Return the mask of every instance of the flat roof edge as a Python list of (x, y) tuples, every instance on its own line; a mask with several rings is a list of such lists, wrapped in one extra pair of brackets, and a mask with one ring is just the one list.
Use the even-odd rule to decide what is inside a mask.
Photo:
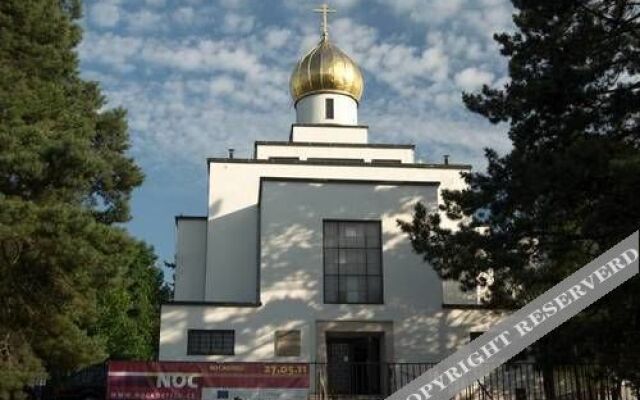
[(350, 125), (331, 123), (294, 123), (290, 126), (293, 127), (320, 127), (343, 128), (360, 128), (360, 129), (364, 128), (368, 129), (370, 125)]
[(312, 147), (337, 147), (360, 148), (378, 148), (401, 149), (415, 149), (415, 144), (396, 144), (374, 143), (369, 143), (365, 144), (359, 143), (339, 143), (329, 142), (325, 143), (319, 142), (303, 142), (281, 141), (254, 141), (254, 147), (261, 146), (289, 146)]
[(181, 220), (205, 220), (209, 217), (205, 216), (185, 215), (181, 215), (183, 214), (179, 215), (174, 216), (176, 225)]
[(327, 178), (312, 178), (290, 177), (260, 177), (260, 183), (267, 182), (292, 182), (315, 183), (325, 183), (348, 184), (358, 184), (369, 185), (373, 184), (378, 185), (401, 186), (439, 186), (441, 182), (430, 181), (388, 180), (364, 179), (349, 179)]
[(415, 168), (430, 169), (428, 168), (438, 169), (471, 170), (472, 166), (469, 164), (441, 164), (419, 163), (378, 164), (374, 163), (348, 163), (330, 162), (312, 161), (290, 160), (256, 159), (224, 158), (207, 158), (207, 164), (218, 163), (260, 164), (291, 165), (326, 166), (337, 166), (360, 167), (389, 168)]

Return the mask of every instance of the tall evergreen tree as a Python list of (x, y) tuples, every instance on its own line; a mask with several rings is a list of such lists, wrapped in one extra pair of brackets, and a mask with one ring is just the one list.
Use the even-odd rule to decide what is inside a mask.
[[(495, 123), (508, 123), (513, 149), (503, 157), (487, 149), (487, 172), (466, 174), (467, 190), (443, 192), (444, 203), (439, 213), (418, 205), (412, 221), (399, 223), (411, 239), (415, 250), (424, 256), (443, 278), (459, 280), (464, 289), (474, 288), (479, 273), (491, 271), (494, 276), (491, 303), (500, 306), (518, 307), (526, 303), (640, 227), (640, 39), (640, 9), (637, 2), (626, 0), (514, 0), (516, 32), (494, 35), (509, 63), (510, 82), (502, 88), (484, 87), (481, 93), (462, 95), (467, 107)], [(538, 346), (538, 360), (578, 360), (611, 364), (619, 376), (640, 382), (640, 344), (640, 278), (634, 278), (573, 320)], [(458, 231), (446, 230), (439, 224), (444, 214), (460, 222)]]
[[(150, 325), (157, 292), (155, 285), (160, 285), (151, 250), (130, 237), (122, 228), (114, 225), (129, 220), (129, 199), (132, 190), (142, 182), (142, 172), (126, 154), (129, 144), (125, 111), (121, 109), (104, 110), (105, 102), (97, 84), (80, 79), (75, 48), (81, 39), (81, 31), (75, 21), (80, 15), (79, 0), (2, 0), (0, 4), (0, 300), (0, 398), (15, 396), (38, 375), (62, 373), (105, 358), (111, 352), (124, 356), (149, 357), (149, 332), (140, 332)], [(123, 319), (127, 333), (105, 329), (118, 311), (114, 303), (118, 301), (126, 304), (129, 320)], [(122, 342), (128, 333), (130, 343)]]

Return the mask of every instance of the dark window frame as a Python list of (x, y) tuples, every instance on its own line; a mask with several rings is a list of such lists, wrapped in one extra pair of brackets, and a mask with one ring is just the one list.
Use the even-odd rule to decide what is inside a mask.
[[(323, 219), (323, 234), (322, 238), (323, 262), (323, 304), (345, 304), (356, 305), (360, 304), (373, 305), (380, 305), (384, 304), (384, 273), (382, 245), (383, 241), (381, 220), (361, 219)], [(327, 223), (337, 223), (338, 225), (342, 223), (369, 223), (376, 224), (378, 229), (379, 247), (368, 248), (366, 242), (366, 234), (364, 247), (340, 247), (338, 243), (335, 247), (326, 247), (326, 235)], [(365, 261), (365, 274), (340, 274), (339, 269), (337, 273), (327, 273), (327, 249), (339, 251), (341, 249), (359, 249), (363, 250)], [(350, 302), (340, 298), (340, 276), (358, 276), (367, 278), (367, 283), (365, 286), (367, 301)], [(379, 264), (379, 274), (368, 274), (367, 250), (378, 250)], [(338, 288), (337, 301), (327, 301), (327, 276), (336, 277)], [(379, 298), (372, 300), (369, 299), (369, 292), (368, 277), (378, 277), (379, 287)]]
[(332, 98), (326, 98), (325, 101), (325, 119), (330, 120), (334, 120), (335, 118), (335, 112), (334, 99)]
[[(189, 329), (187, 337), (187, 355), (235, 355), (235, 330), (217, 330), (195, 329)], [(215, 348), (213, 343), (215, 335), (222, 335), (218, 340), (222, 341), (222, 347)], [(200, 343), (196, 343), (196, 340), (203, 340), (202, 337), (209, 342), (204, 346)], [(225, 347), (227, 343), (225, 342), (230, 335), (231, 339), (231, 343), (230, 347)], [(209, 347), (204, 351), (203, 347)], [(210, 335), (207, 338), (204, 334)], [(197, 336), (201, 336), (200, 337), (196, 339)]]

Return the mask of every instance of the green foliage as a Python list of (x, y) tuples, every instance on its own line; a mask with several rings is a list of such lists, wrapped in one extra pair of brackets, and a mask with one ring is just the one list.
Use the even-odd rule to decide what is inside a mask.
[[(484, 87), (480, 94), (463, 94), (468, 108), (495, 123), (508, 123), (513, 149), (503, 157), (487, 149), (488, 170), (484, 173), (471, 173), (464, 175), (469, 188), (461, 191), (445, 191), (440, 215), (432, 214), (421, 205), (417, 206), (413, 221), (399, 223), (411, 239), (415, 250), (428, 260), (442, 277), (460, 280), (463, 288), (475, 287), (477, 273), (491, 270), (495, 278), (491, 288), (493, 305), (515, 307), (523, 305), (640, 227), (640, 209), (638, 205), (640, 181), (640, 11), (633, 1), (573, 0), (554, 1), (536, 0), (513, 0), (517, 32), (494, 35), (503, 55), (509, 59), (510, 84), (498, 89)], [(640, 279), (635, 278), (573, 320), (540, 346), (539, 360), (603, 362), (613, 366), (618, 375), (640, 382), (640, 346), (637, 340), (640, 330)], [(460, 222), (459, 230), (453, 231), (440, 226), (441, 214)]]
[(154, 266), (155, 259), (151, 249), (133, 239), (121, 228), (114, 225), (128, 220), (130, 192), (142, 182), (142, 172), (126, 154), (129, 146), (125, 110), (108, 110), (97, 84), (80, 79), (75, 48), (82, 36), (74, 20), (81, 14), (78, 0), (2, 0), (0, 4), (0, 299), (0, 398), (19, 397), (21, 389), (40, 376), (62, 374), (109, 356), (151, 358), (157, 327), (157, 314), (162, 276)]
[(156, 356), (159, 330), (159, 320), (158, 316), (161, 303), (170, 300), (171, 295), (163, 280), (163, 273), (155, 266), (156, 258), (151, 248), (142, 243), (132, 246), (128, 259), (127, 267), (122, 278), (122, 283), (100, 294), (98, 300), (100, 320), (94, 327), (93, 333), (104, 340), (108, 354), (115, 359), (125, 359), (152, 360)]

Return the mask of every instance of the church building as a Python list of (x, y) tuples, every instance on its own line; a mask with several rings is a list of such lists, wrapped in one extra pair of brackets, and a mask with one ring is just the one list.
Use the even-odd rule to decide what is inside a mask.
[[(159, 351), (159, 361), (272, 362), (295, 362), (333, 365), (338, 369), (383, 363), (436, 363), (494, 323), (496, 317), (479, 306), (479, 293), (461, 292), (456, 282), (443, 282), (429, 264), (413, 251), (408, 237), (399, 228), (397, 219), (410, 220), (417, 201), (436, 211), (444, 189), (462, 189), (465, 184), (460, 174), (471, 169), (465, 164), (416, 162), (414, 144), (379, 144), (357, 115), (365, 86), (364, 75), (356, 63), (330, 40), (326, 23), (326, 5), (320, 42), (296, 63), (289, 83), (296, 116), (287, 140), (255, 142), (253, 158), (208, 158), (208, 215), (176, 217), (177, 241), (174, 301), (162, 306)], [(353, 373), (333, 376), (335, 390), (353, 390)], [(378, 370), (366, 368), (366, 390), (373, 391), (383, 382)], [(442, 215), (446, 225), (455, 226)]]

